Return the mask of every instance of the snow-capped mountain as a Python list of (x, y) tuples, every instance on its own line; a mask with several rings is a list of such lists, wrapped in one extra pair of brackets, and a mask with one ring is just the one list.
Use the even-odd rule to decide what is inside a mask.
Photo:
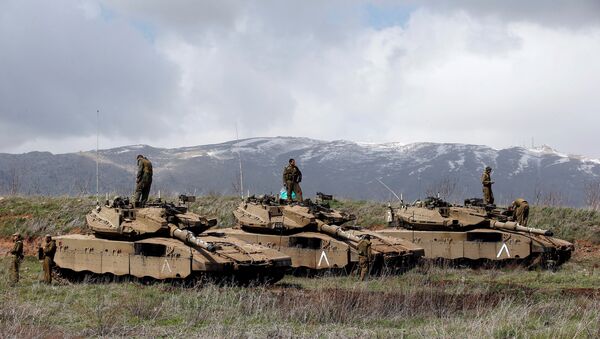
[[(397, 143), (370, 144), (347, 141), (324, 141), (305, 138), (275, 137), (271, 138), (254, 138), (216, 144), (170, 149), (155, 148), (143, 145), (122, 147), (100, 151), (100, 193), (131, 194), (134, 186), (136, 154), (145, 154), (154, 164), (153, 195), (160, 190), (162, 194), (186, 193), (191, 194), (239, 194), (240, 158), (242, 167), (244, 192), (254, 194), (278, 192), (282, 185), (281, 173), (289, 158), (295, 158), (303, 174), (302, 187), (306, 197), (312, 197), (318, 191), (349, 198), (387, 200), (393, 196), (379, 181), (384, 183), (407, 201), (438, 192), (450, 200), (458, 202), (464, 198), (481, 196), (480, 176), (486, 164), (493, 167), (494, 192), (499, 203), (507, 203), (517, 197), (523, 197), (532, 202), (581, 206), (585, 204), (586, 185), (600, 179), (600, 161), (562, 154), (547, 147), (528, 149), (517, 147), (499, 150), (479, 145), (426, 143), (401, 144)], [(53, 155), (46, 152), (34, 152), (18, 155), (0, 153), (0, 188), (3, 193), (70, 195), (95, 193), (95, 151)]]

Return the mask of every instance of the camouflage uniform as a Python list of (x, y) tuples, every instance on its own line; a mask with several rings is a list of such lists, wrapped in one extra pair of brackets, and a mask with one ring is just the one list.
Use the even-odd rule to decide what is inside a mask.
[(43, 258), (44, 282), (50, 284), (52, 280), (52, 269), (54, 265), (54, 258), (56, 251), (56, 244), (55, 240), (50, 239), (50, 241), (47, 241), (43, 249)]
[(23, 243), (19, 235), (15, 235), (16, 237), (14, 245), (10, 253), (14, 256), (11, 267), (11, 281), (13, 285), (19, 282), (19, 274), (20, 264), (24, 257), (23, 254)]
[(286, 188), (287, 194), (287, 199), (290, 203), (292, 200), (292, 192), (295, 193), (298, 201), (302, 201), (302, 192), (301, 188), (299, 184), (302, 179), (302, 174), (298, 167), (290, 163), (283, 171), (283, 183)]
[(152, 164), (148, 159), (144, 157), (140, 157), (137, 161), (138, 167), (136, 182), (136, 188), (134, 196), (134, 202), (143, 205), (147, 202), (152, 182), (152, 177), (153, 173)]
[(357, 248), (359, 257), (360, 279), (364, 281), (369, 273), (370, 263), (372, 259), (371, 247), (371, 243), (368, 238), (364, 238), (359, 241)]
[(527, 201), (521, 198), (519, 198), (514, 201), (513, 201), (512, 205), (514, 212), (515, 221), (521, 225), (523, 226), (527, 226), (528, 220), (529, 210), (529, 206)]
[(482, 175), (481, 179), (483, 187), (483, 191), (484, 203), (487, 204), (494, 204), (494, 198), (492, 190), (492, 187), (493, 181), (491, 181), (491, 168), (487, 167)]

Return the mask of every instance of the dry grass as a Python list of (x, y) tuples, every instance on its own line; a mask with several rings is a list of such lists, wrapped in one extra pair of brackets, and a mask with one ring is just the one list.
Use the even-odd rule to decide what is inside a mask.
[[(143, 285), (135, 283), (107, 284), (44, 285), (37, 282), (40, 272), (39, 264), (31, 258), (25, 262), (22, 284), (14, 288), (7, 287), (7, 273), (2, 274), (0, 281), (2, 307), (0, 311), (0, 337), (39, 337), (58, 334), (68, 336), (191, 336), (244, 338), (249, 337), (400, 337), (404, 335), (411, 337), (597, 337), (600, 332), (600, 272), (584, 272), (574, 265), (556, 273), (543, 271), (533, 272), (522, 270), (462, 270), (432, 267), (421, 267), (402, 276), (385, 276), (361, 283), (353, 277), (324, 277), (315, 279), (288, 277), (274, 287), (256, 286), (248, 288), (208, 285), (186, 288), (163, 284)], [(538, 285), (530, 286), (532, 280), (540, 281)]]

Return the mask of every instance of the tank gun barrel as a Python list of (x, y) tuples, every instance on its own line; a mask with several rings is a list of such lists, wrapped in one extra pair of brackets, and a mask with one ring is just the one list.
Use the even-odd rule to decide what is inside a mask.
[(215, 252), (218, 248), (218, 246), (200, 239), (194, 235), (191, 231), (185, 230), (180, 229), (173, 225), (169, 225), (170, 233), (171, 237), (178, 239), (188, 245), (196, 248), (200, 248), (206, 250), (210, 252)]
[(319, 231), (323, 232), (330, 235), (335, 236), (352, 241), (357, 242), (361, 240), (360, 238), (343, 230), (340, 226), (334, 226), (326, 224), (322, 222), (318, 222), (318, 227)]
[(536, 228), (531, 228), (520, 225), (516, 222), (503, 222), (492, 220), (490, 222), (490, 227), (496, 229), (500, 229), (516, 231), (525, 232), (542, 235), (549, 236), (553, 236), (553, 232), (549, 230), (538, 229)]

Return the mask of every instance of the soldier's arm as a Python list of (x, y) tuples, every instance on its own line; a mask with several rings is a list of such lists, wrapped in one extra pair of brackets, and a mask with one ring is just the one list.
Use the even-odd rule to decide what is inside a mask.
[(138, 161), (138, 168), (136, 180), (138, 180), (135, 182), (140, 182), (142, 179), (144, 171), (144, 168), (143, 161)]

